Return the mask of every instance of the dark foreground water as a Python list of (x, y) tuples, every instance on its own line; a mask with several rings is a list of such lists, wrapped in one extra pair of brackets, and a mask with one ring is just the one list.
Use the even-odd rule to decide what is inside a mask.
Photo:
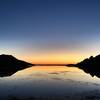
[(35, 66), (37, 67), (33, 67), (20, 71), (9, 77), (6, 77), (0, 78), (0, 100), (100, 100), (100, 79), (96, 77), (92, 77), (88, 74), (84, 73), (83, 71), (79, 69), (74, 67), (58, 66)]

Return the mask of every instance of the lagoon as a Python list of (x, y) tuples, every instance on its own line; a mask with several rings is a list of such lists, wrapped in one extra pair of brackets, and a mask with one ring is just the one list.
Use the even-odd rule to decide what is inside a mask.
[(94, 97), (94, 100), (97, 100), (97, 98), (100, 98), (100, 79), (94, 76), (95, 77), (92, 77), (88, 74), (81, 70), (75, 67), (59, 66), (35, 66), (19, 71), (11, 76), (9, 77), (1, 77), (0, 80), (0, 98), (5, 100), (11, 100), (15, 98), (17, 98), (17, 100), (55, 100), (88, 100), (88, 98)]

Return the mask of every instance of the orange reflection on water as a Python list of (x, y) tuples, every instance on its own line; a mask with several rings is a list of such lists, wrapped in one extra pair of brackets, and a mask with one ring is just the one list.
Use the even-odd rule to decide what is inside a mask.
[(26, 75), (32, 73), (34, 74), (35, 73), (43, 73), (43, 74), (47, 73), (60, 72), (75, 72), (79, 73), (80, 71), (80, 70), (74, 67), (60, 66), (33, 66), (33, 67), (25, 69), (26, 70), (20, 71), (21, 72), (17, 74), (21, 74)]
[(100, 83), (100, 79), (99, 79), (95, 77), (94, 78), (89, 75), (90, 74), (84, 73), (84, 71), (79, 69), (75, 67), (59, 66), (34, 66), (30, 68), (28, 68), (26, 69), (18, 72), (13, 76), (15, 76), (14, 79), (17, 78), (17, 79), (19, 78), (23, 79), (21, 78), (25, 78), (25, 80), (36, 80), (34, 79), (39, 80), (49, 80), (51, 81), (50, 79), (54, 79), (52, 81), (55, 81), (60, 80), (61, 82), (67, 80), (75, 80), (79, 82), (81, 81), (84, 82), (82, 81), (87, 82), (95, 82), (93, 83), (97, 82)]

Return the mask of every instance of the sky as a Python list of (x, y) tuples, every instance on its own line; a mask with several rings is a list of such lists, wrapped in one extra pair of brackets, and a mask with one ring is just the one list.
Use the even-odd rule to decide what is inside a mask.
[(98, 0), (0, 0), (0, 54), (9, 54), (13, 55), (18, 58), (24, 60), (35, 63), (75, 63), (80, 61), (87, 57), (91, 56), (91, 55), (95, 56), (100, 53), (100, 1)]

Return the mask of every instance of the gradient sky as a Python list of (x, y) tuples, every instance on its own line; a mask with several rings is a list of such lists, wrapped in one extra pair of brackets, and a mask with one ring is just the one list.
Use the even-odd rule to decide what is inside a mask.
[(96, 56), (94, 55), (100, 54), (100, 4), (100, 0), (0, 0), (0, 54), (11, 54), (21, 59), (36, 63), (75, 63), (83, 59), (92, 55)]

